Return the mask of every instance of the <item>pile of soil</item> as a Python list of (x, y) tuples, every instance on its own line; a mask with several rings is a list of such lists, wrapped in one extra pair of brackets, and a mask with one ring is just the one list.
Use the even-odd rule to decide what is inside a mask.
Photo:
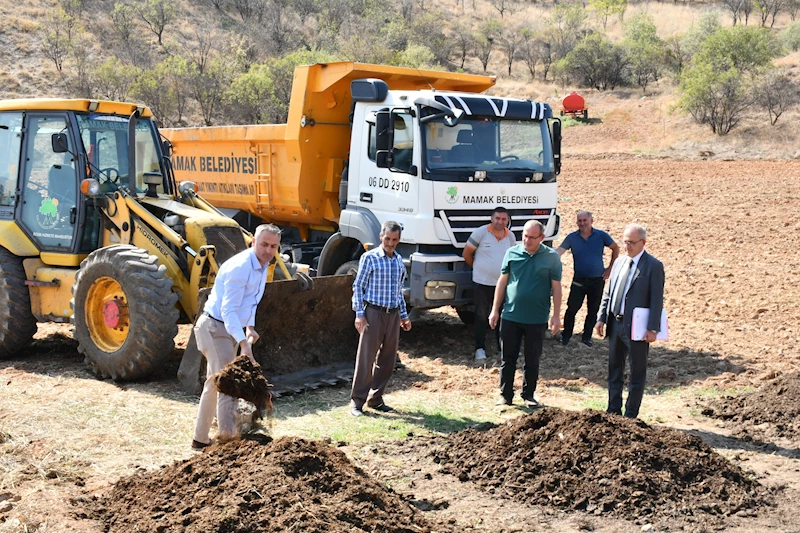
[(630, 519), (674, 518), (703, 519), (734, 514), (755, 515), (759, 507), (772, 502), (766, 490), (739, 468), (715, 452), (698, 438), (673, 429), (651, 427), (643, 422), (591, 410), (576, 412), (547, 408), (499, 426), (466, 430), (443, 438), (433, 453), (434, 460), (440, 463), (445, 472), (455, 475), (462, 481), (472, 481), (498, 495), (533, 505), (544, 505)]
[(343, 452), (321, 442), (285, 437), (276, 440), (260, 435), (252, 435), (245, 438), (211, 446), (191, 459), (173, 464), (156, 471), (139, 473), (118, 482), (107, 495), (86, 502), (87, 515), (104, 523), (108, 532), (128, 533), (133, 531), (205, 533), (211, 531), (222, 533), (303, 531), (309, 533), (348, 533), (361, 531), (394, 533), (425, 532), (452, 532), (451, 528), (434, 526), (405, 501), (352, 464)]
[(218, 391), (229, 396), (243, 399), (255, 405), (257, 409), (257, 414), (260, 414), (262, 410), (271, 411), (272, 407), (271, 395), (268, 383), (262, 372), (260, 365), (255, 364), (245, 355), (239, 355), (222, 369), (213, 379)]
[(756, 391), (735, 397), (728, 396), (714, 400), (702, 411), (704, 415), (727, 421), (727, 425), (732, 427), (732, 434), (747, 441), (763, 442), (765, 438), (781, 438), (796, 441), (800, 440), (800, 374), (795, 373), (778, 377)]

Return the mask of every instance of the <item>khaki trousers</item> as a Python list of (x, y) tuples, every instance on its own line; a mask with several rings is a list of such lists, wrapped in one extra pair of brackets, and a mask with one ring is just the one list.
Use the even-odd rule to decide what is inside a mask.
[(213, 376), (236, 357), (237, 345), (235, 339), (228, 334), (223, 322), (218, 321), (204, 314), (198, 320), (194, 328), (198, 349), (204, 354), (207, 361), (206, 379), (200, 400), (194, 436), (194, 440), (204, 443), (210, 442), (209, 433), (216, 410), (220, 438), (224, 439), (233, 437), (236, 433), (236, 409), (239, 401), (235, 398), (218, 392), (213, 381)]
[(400, 328), (400, 316), (399, 311), (386, 313), (371, 307), (367, 306), (365, 310), (365, 315), (369, 325), (360, 337), (358, 348), (351, 392), (351, 405), (360, 409), (366, 404), (372, 407), (380, 406), (383, 402), (383, 396), (393, 372), (399, 340)]

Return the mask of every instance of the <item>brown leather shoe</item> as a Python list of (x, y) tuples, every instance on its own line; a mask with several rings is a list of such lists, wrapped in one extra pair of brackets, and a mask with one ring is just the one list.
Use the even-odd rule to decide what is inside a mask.
[(191, 445), (192, 449), (197, 450), (201, 450), (209, 446), (210, 442), (209, 443), (205, 443), (195, 440), (193, 440)]

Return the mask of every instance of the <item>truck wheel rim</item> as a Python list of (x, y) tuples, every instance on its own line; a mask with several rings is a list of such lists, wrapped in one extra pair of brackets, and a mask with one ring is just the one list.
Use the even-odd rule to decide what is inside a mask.
[(89, 335), (96, 346), (105, 352), (112, 353), (121, 348), (127, 338), (129, 331), (129, 321), (127, 300), (120, 284), (115, 280), (109, 277), (101, 277), (93, 283), (87, 294), (86, 301), (86, 322)]

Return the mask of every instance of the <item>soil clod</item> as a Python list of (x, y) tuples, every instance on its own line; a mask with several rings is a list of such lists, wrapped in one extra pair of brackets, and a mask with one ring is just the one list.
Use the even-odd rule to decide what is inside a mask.
[(272, 408), (271, 393), (269, 389), (269, 384), (263, 374), (260, 366), (254, 363), (245, 355), (240, 355), (228, 364), (213, 378), (218, 391), (229, 396), (243, 399), (255, 405), (259, 414), (264, 410), (271, 412)]

